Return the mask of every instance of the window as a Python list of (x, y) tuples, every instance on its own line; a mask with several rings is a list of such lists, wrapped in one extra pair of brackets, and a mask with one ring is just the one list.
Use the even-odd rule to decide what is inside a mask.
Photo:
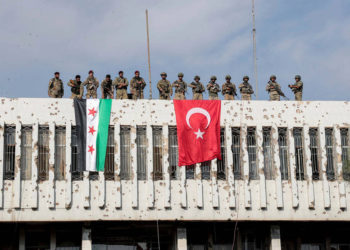
[(171, 179), (176, 180), (180, 179), (180, 170), (178, 164), (178, 146), (177, 135), (177, 131), (176, 127), (169, 127), (169, 165), (171, 173)]
[(121, 163), (120, 176), (122, 180), (127, 180), (130, 178), (131, 166), (130, 148), (131, 148), (130, 128), (129, 126), (121, 126), (120, 129), (120, 148), (121, 156), (120, 154), (121, 159)]
[(195, 165), (195, 164), (187, 166), (186, 167), (186, 179), (194, 179)]
[(326, 145), (326, 152), (327, 160), (326, 169), (327, 179), (330, 180), (334, 180), (335, 178), (334, 165), (333, 146), (333, 129), (331, 128), (327, 128), (325, 129)]
[(109, 126), (108, 133), (108, 138), (107, 143), (106, 154), (104, 170), (105, 179), (108, 180), (114, 180), (114, 128), (113, 126)]
[(39, 126), (38, 151), (38, 160), (39, 164), (38, 165), (38, 172), (39, 180), (47, 180), (48, 176), (49, 160), (49, 127), (47, 126)]
[(8, 180), (12, 180), (14, 179), (15, 159), (15, 137), (16, 127), (13, 125), (7, 125), (5, 126), (4, 137), (4, 179)]
[(296, 179), (299, 180), (304, 180), (304, 173), (303, 154), (303, 144), (302, 139), (303, 141), (302, 133), (302, 129), (300, 128), (294, 128), (293, 131), (294, 140), (295, 150), (295, 155), (296, 173)]
[(210, 173), (211, 161), (207, 161), (202, 163), (201, 164), (201, 176), (202, 180), (210, 180)]
[(255, 128), (253, 127), (248, 127), (247, 130), (247, 147), (248, 151), (249, 171), (249, 178), (252, 179), (258, 179), (257, 167), (256, 160), (256, 145)]
[(147, 144), (146, 127), (144, 126), (141, 126), (137, 127), (137, 135), (136, 139), (137, 147), (137, 172), (138, 180), (146, 180), (147, 174)]
[(153, 129), (153, 176), (154, 180), (161, 180), (162, 178), (162, 165), (163, 167), (162, 160), (162, 127), (158, 126), (155, 126), (151, 129)]
[(59, 126), (60, 127), (56, 127), (55, 132), (55, 179), (58, 180), (64, 180), (65, 173), (66, 153), (66, 132), (65, 127)]
[(349, 132), (347, 128), (343, 128), (340, 130), (341, 134), (341, 142), (342, 154), (342, 158), (343, 176), (344, 180), (350, 180), (350, 151), (349, 140), (349, 136), (348, 132)]
[(318, 132), (317, 128), (310, 128), (309, 132), (310, 140), (311, 161), (312, 169), (312, 179), (315, 180), (319, 180), (319, 156), (318, 158), (319, 151)]
[(285, 128), (278, 128), (278, 132), (279, 134), (278, 138), (279, 150), (280, 164), (280, 168), (281, 176), (282, 180), (288, 180), (288, 155), (287, 136), (287, 129)]
[(30, 126), (23, 126), (21, 130), (21, 161), (20, 159), (21, 167), (21, 179), (24, 180), (30, 180), (31, 178), (32, 158), (32, 127)]
[(80, 168), (79, 170), (78, 161), (78, 154), (81, 152), (78, 152), (77, 137), (76, 132), (76, 128), (77, 127), (73, 126), (71, 132), (71, 166), (72, 180), (82, 180), (83, 178), (83, 172)]
[(220, 133), (220, 138), (221, 152), (221, 156), (222, 160), (217, 160), (217, 179), (224, 180), (225, 180), (226, 176), (226, 155), (225, 138), (225, 129), (223, 128), (221, 128)]
[(271, 145), (271, 128), (269, 127), (264, 127), (263, 130), (263, 145), (264, 165), (264, 170), (265, 178), (268, 180), (272, 180), (274, 175), (273, 172), (272, 146)]
[(240, 151), (240, 144), (241, 146), (240, 139), (240, 128), (236, 127), (233, 127), (231, 133), (232, 131), (232, 145), (233, 163), (233, 170), (235, 179), (241, 179), (241, 170)]

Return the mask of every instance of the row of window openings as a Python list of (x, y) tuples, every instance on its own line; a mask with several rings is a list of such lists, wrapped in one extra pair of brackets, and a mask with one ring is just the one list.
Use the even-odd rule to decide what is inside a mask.
[[(21, 172), (21, 180), (31, 179), (32, 153), (32, 126), (23, 126), (21, 130), (21, 156), (20, 160)], [(49, 165), (49, 126), (39, 126), (38, 149), (38, 156), (37, 163), (39, 180), (47, 180)], [(120, 126), (120, 175), (121, 179), (128, 180), (131, 175), (131, 139), (129, 126)], [(55, 146), (54, 167), (56, 180), (63, 180), (65, 172), (66, 146), (66, 134), (65, 127), (58, 126), (55, 130)], [(4, 162), (4, 179), (14, 179), (15, 153), (15, 126), (6, 126), (4, 135), (5, 139)], [(162, 127), (155, 125), (152, 129), (153, 155), (153, 180), (159, 180), (163, 178), (163, 152)], [(147, 139), (145, 126), (138, 126), (136, 139), (137, 151), (137, 176), (139, 180), (147, 180)], [(263, 127), (263, 143), (262, 141), (264, 173), (266, 179), (273, 179), (276, 174), (273, 167), (273, 150), (270, 127)], [(281, 179), (286, 180), (290, 177), (287, 128), (278, 128), (278, 142)], [(246, 139), (250, 179), (258, 179), (256, 131), (255, 127), (248, 127)], [(233, 173), (236, 179), (242, 179), (242, 166), (241, 129), (234, 126), (231, 130), (232, 136), (232, 143), (231, 148), (233, 159)], [(301, 128), (293, 128), (293, 135), (295, 150), (296, 180), (304, 180), (305, 176), (303, 137)], [(320, 148), (319, 137), (317, 128), (310, 128), (309, 132), (312, 173), (312, 178), (316, 180), (320, 179)], [(180, 169), (178, 165), (178, 148), (176, 127), (169, 127), (169, 163), (171, 179), (180, 179)], [(326, 157), (327, 158), (326, 171), (327, 179), (332, 181), (336, 178), (334, 167), (334, 153), (333, 128), (325, 128), (325, 135)], [(344, 180), (350, 180), (350, 151), (348, 129), (340, 129), (343, 170), (343, 176)], [(105, 179), (114, 179), (114, 159), (115, 155), (114, 142), (114, 127), (110, 127), (109, 130), (105, 166)], [(78, 168), (78, 152), (76, 132), (75, 127), (72, 127), (71, 144), (71, 170), (73, 179), (82, 179), (82, 170)], [(222, 159), (217, 161), (217, 179), (226, 179), (226, 161), (225, 132), (222, 127), (220, 136)], [(202, 162), (201, 167), (201, 179), (210, 179), (211, 162)], [(195, 173), (195, 166), (186, 166), (186, 179), (194, 179)], [(90, 173), (90, 178), (94, 179), (98, 177), (97, 173)]]

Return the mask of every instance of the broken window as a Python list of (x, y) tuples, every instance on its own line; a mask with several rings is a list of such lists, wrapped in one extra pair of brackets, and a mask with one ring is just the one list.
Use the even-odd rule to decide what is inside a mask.
[(38, 174), (39, 180), (46, 180), (48, 179), (49, 159), (49, 127), (47, 126), (39, 126), (38, 147)]
[(32, 127), (30, 126), (22, 126), (21, 133), (21, 179), (24, 180), (30, 180), (31, 178), (32, 158)]
[(254, 127), (248, 127), (247, 130), (247, 148), (248, 152), (249, 172), (249, 178), (255, 180), (253, 179), (258, 179), (257, 165), (256, 156), (256, 138), (255, 131), (256, 131)]
[(120, 157), (121, 163), (120, 176), (122, 180), (126, 180), (130, 179), (131, 167), (131, 159), (130, 154), (131, 144), (130, 131), (130, 127), (128, 126), (121, 126), (120, 129)]
[(108, 180), (114, 180), (114, 137), (114, 128), (113, 126), (109, 126), (108, 132), (108, 136), (105, 161), (104, 171), (105, 179)]
[(72, 180), (81, 180), (83, 177), (83, 170), (79, 169), (78, 168), (78, 154), (80, 154), (80, 152), (78, 152), (77, 137), (76, 132), (76, 128), (74, 125), (71, 130), (71, 166)]
[(309, 132), (310, 140), (311, 161), (312, 171), (312, 179), (315, 180), (319, 180), (319, 156), (318, 158), (319, 153), (319, 149), (318, 132), (317, 128), (310, 128)]
[(16, 127), (13, 125), (7, 125), (5, 126), (4, 137), (4, 179), (8, 180), (12, 180), (14, 179), (15, 159), (15, 139)]
[(231, 133), (232, 131), (232, 145), (233, 163), (233, 168), (234, 178), (237, 179), (241, 179), (241, 169), (240, 150), (240, 144), (241, 146), (240, 139), (240, 128), (236, 127), (233, 127)]
[(288, 155), (287, 136), (287, 129), (285, 128), (278, 128), (278, 138), (279, 150), (280, 164), (280, 168), (281, 176), (282, 180), (288, 180)]
[(66, 153), (66, 131), (65, 127), (59, 126), (58, 125), (55, 129), (55, 179), (58, 180), (64, 180), (65, 173)]
[(342, 158), (342, 164), (343, 178), (346, 180), (350, 180), (350, 155), (349, 136), (349, 131), (347, 128), (343, 128), (340, 130), (341, 134), (341, 140)]
[(334, 180), (335, 178), (334, 165), (333, 146), (333, 129), (331, 128), (326, 128), (325, 130), (326, 148), (326, 152), (327, 160), (326, 169), (327, 179), (330, 180)]
[(144, 126), (138, 126), (137, 129), (136, 143), (137, 145), (137, 172), (138, 180), (146, 180), (147, 174), (147, 144), (146, 127)]
[(273, 161), (272, 157), (273, 157), (272, 151), (271, 140), (271, 127), (264, 127), (263, 130), (263, 145), (264, 165), (264, 174), (266, 179), (268, 180), (272, 180), (274, 175), (273, 170)]
[(163, 168), (162, 159), (163, 155), (162, 154), (162, 127), (160, 126), (153, 126), (153, 172), (153, 176), (154, 180), (161, 180), (162, 178), (162, 166)]
[(225, 129), (221, 127), (220, 132), (221, 158), (222, 158), (221, 160), (217, 160), (217, 179), (221, 180), (225, 180), (226, 176), (226, 155), (225, 138)]
[(171, 173), (171, 179), (176, 180), (180, 179), (180, 170), (178, 164), (178, 149), (177, 132), (177, 128), (175, 127), (169, 127), (169, 165)]
[(303, 144), (302, 139), (303, 141), (302, 133), (302, 129), (300, 128), (294, 128), (293, 131), (294, 142), (295, 150), (295, 154), (296, 174), (296, 179), (299, 180), (304, 180), (304, 171), (303, 148)]

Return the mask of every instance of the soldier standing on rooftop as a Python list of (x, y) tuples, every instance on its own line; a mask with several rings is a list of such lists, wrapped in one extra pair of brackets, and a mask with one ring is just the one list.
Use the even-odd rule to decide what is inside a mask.
[(76, 75), (75, 78), (75, 80), (70, 80), (67, 85), (70, 87), (71, 87), (71, 93), (72, 93), (70, 98), (72, 99), (76, 98), (81, 99), (83, 95), (83, 88), (81, 88), (82, 83), (80, 79), (81, 79), (80, 75)]
[(211, 76), (211, 80), (210, 81), (207, 85), (207, 89), (209, 93), (209, 100), (219, 100), (218, 93), (221, 91), (220, 88), (219, 84), (217, 83), (216, 82), (217, 79), (216, 76)]
[(87, 91), (86, 95), (86, 99), (91, 98), (97, 99), (97, 89), (99, 86), (99, 81), (94, 77), (94, 73), (91, 69), (89, 72), (89, 76), (87, 78), (83, 83), (82, 87), (86, 86)]
[(254, 92), (252, 86), (251, 86), (248, 81), (249, 79), (248, 75), (243, 77), (243, 82), (240, 84), (238, 88), (240, 89), (241, 96), (241, 100), (251, 100), (251, 96)]
[(144, 98), (144, 94), (143, 92), (146, 85), (146, 83), (142, 77), (140, 77), (140, 73), (137, 69), (135, 72), (135, 76), (131, 79), (130, 83), (131, 91), (133, 95), (133, 99), (135, 100), (138, 99), (142, 99)]
[(302, 101), (303, 84), (302, 80), (301, 82), (301, 77), (300, 75), (296, 75), (295, 78), (295, 84), (293, 85), (288, 85), (289, 89), (290, 87), (293, 92), (294, 92), (296, 102), (297, 101)]
[(266, 91), (269, 92), (270, 100), (271, 101), (280, 101), (280, 96), (286, 97), (285, 96), (281, 89), (279, 84), (276, 81), (276, 77), (275, 75), (271, 75), (270, 77), (270, 81), (268, 83), (266, 87)]
[(102, 99), (112, 99), (114, 98), (114, 94), (112, 82), (111, 77), (109, 74), (107, 74), (105, 79), (101, 82), (101, 89)]
[(167, 75), (165, 72), (162, 72), (160, 75), (162, 79), (158, 81), (157, 86), (158, 91), (159, 89), (159, 99), (164, 100), (170, 100), (170, 96), (172, 95), (172, 89), (169, 81), (166, 79)]
[(184, 74), (182, 73), (178, 73), (178, 80), (174, 81), (171, 87), (171, 88), (175, 88), (175, 93), (174, 100), (184, 100), (186, 99), (185, 94), (187, 91), (187, 83), (183, 81), (183, 78)]
[(230, 75), (226, 75), (225, 80), (226, 78), (226, 82), (222, 85), (222, 94), (224, 95), (224, 99), (227, 100), (234, 100), (234, 96), (237, 96), (237, 92), (236, 87), (234, 83), (231, 83), (231, 77)]
[(62, 98), (64, 94), (64, 89), (62, 80), (59, 77), (60, 73), (59, 72), (55, 72), (54, 74), (54, 78), (50, 79), (48, 89), (48, 93), (49, 97), (54, 98)]
[(127, 79), (123, 75), (123, 71), (119, 71), (119, 77), (115, 78), (115, 79), (113, 82), (113, 86), (115, 86), (116, 92), (116, 99), (128, 99), (127, 91), (127, 87), (129, 83)]
[(195, 81), (188, 85), (192, 88), (193, 96), (193, 100), (203, 100), (203, 94), (201, 93), (205, 92), (205, 90), (203, 85), (200, 81), (199, 82), (200, 78), (197, 74), (194, 78)]

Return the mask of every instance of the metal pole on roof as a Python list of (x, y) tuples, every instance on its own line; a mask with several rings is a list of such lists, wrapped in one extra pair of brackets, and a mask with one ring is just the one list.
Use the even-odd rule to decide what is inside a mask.
[(255, 7), (254, 0), (252, 0), (252, 11), (253, 29), (252, 28), (253, 36), (253, 49), (254, 65), (254, 69), (255, 87), (256, 99), (258, 99), (258, 83), (257, 66), (256, 48), (256, 36), (255, 19)]
[(147, 8), (145, 12), (146, 14), (146, 23), (147, 39), (147, 43), (148, 57), (148, 61), (149, 77), (149, 99), (152, 99), (152, 89), (151, 76), (151, 72), (150, 55), (150, 47), (149, 43), (150, 45), (149, 38), (149, 31), (148, 16), (148, 12)]

